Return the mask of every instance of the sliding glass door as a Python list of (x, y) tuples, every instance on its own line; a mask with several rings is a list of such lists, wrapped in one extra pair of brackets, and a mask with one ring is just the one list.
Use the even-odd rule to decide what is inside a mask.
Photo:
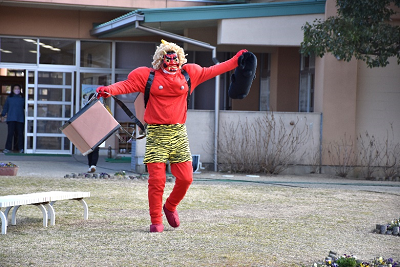
[(25, 149), (26, 153), (67, 154), (72, 154), (72, 144), (66, 136), (60, 131), (60, 127), (70, 118), (72, 118), (74, 89), (74, 71), (61, 71), (41, 70), (26, 71), (26, 105), (27, 115), (25, 127)]

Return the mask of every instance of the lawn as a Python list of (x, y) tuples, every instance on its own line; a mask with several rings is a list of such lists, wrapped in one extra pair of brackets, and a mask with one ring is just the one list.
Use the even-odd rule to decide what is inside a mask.
[[(285, 187), (245, 183), (225, 183), (194, 182), (178, 209), (182, 225), (177, 230), (169, 226), (164, 216), (164, 233), (149, 233), (149, 219), (147, 197), (147, 182), (118, 179), (103, 180), (99, 179), (73, 179), (2, 176), (0, 180), (0, 195), (60, 190), (69, 191), (90, 191), (91, 197), (86, 199), (89, 209), (89, 220), (83, 220), (83, 209), (78, 201), (60, 201), (55, 204), (56, 225), (43, 228), (41, 211), (36, 206), (22, 206), (17, 212), (17, 226), (8, 226), (7, 235), (1, 235), (0, 266), (213, 266), (310, 266), (313, 262), (321, 260), (332, 250), (342, 254), (354, 254), (366, 260), (379, 256), (400, 260), (400, 236), (379, 235), (372, 232), (376, 224), (384, 223), (399, 216), (399, 195), (356, 191)], [(167, 183), (165, 198), (172, 188), (174, 183)]]

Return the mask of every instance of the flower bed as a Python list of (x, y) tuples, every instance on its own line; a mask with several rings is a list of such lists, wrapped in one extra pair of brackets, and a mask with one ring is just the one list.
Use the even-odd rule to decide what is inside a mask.
[(2, 162), (0, 162), (0, 176), (16, 176), (18, 171), (18, 166), (10, 162), (6, 163)]
[[(337, 256), (337, 252), (330, 251), (327, 257), (323, 261), (314, 263), (312, 267), (321, 267), (325, 266), (338, 267), (391, 267), (400, 267), (400, 261), (395, 261), (391, 258), (386, 259), (382, 257), (377, 257), (371, 260), (367, 261), (357, 259), (357, 257), (353, 255), (349, 255)], [(395, 219), (388, 223), (380, 225), (381, 224), (377, 224), (373, 232), (375, 233), (400, 236), (399, 230), (400, 224), (400, 217), (399, 219)]]
[(391, 258), (385, 259), (382, 257), (377, 257), (372, 260), (368, 261), (361, 260), (357, 259), (357, 257), (353, 255), (348, 255), (344, 254), (343, 256), (337, 256), (337, 253), (330, 251), (328, 255), (323, 262), (317, 262), (313, 264), (313, 267), (321, 267), (325, 266), (338, 267), (354, 267), (358, 266), (363, 267), (400, 267), (400, 262), (396, 262)]

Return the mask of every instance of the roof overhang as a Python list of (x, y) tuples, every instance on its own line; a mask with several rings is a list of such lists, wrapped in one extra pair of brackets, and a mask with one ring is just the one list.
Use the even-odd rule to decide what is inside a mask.
[(190, 28), (217, 27), (220, 20), (228, 19), (249, 18), (265, 17), (284, 16), (314, 14), (325, 14), (325, 4), (326, 0), (304, 0), (302, 1), (280, 2), (275, 2), (252, 4), (241, 4), (223, 5), (201, 6), (178, 8), (142, 9), (136, 10), (108, 22), (95, 26), (91, 31), (91, 35), (100, 38), (118, 38), (125, 37), (146, 36), (151, 34), (151, 33), (135, 28), (136, 22), (143, 26), (150, 27), (180, 35), (184, 35), (184, 30)]

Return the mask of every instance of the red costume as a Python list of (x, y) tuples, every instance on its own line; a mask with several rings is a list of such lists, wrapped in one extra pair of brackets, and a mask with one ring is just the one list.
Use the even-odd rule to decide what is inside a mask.
[[(163, 64), (159, 69), (155, 69), (155, 73), (154, 80), (151, 87), (150, 95), (145, 112), (144, 117), (145, 122), (150, 126), (158, 127), (164, 125), (180, 125), (186, 123), (187, 111), (187, 102), (188, 86), (184, 75), (181, 73), (180, 68), (184, 69), (189, 75), (191, 82), (191, 89), (192, 91), (201, 83), (231, 70), (235, 69), (238, 65), (238, 57), (247, 50), (241, 50), (232, 58), (222, 63), (209, 67), (202, 67), (196, 64), (188, 64), (182, 65), (177, 55), (177, 51), (164, 51)], [(149, 207), (152, 225), (150, 227), (150, 232), (163, 232), (162, 217), (162, 201), (166, 179), (166, 162), (154, 162), (148, 154), (148, 148), (146, 143), (146, 151), (145, 162), (149, 173), (148, 188)], [(170, 161), (172, 174), (176, 179), (174, 187), (167, 200), (163, 208), (169, 223), (173, 227), (179, 227), (179, 219), (176, 207), (184, 197), (193, 179), (193, 172), (191, 158), (184, 157), (184, 161), (176, 160)], [(101, 87), (97, 89), (98, 95), (107, 97), (107, 93), (113, 95), (126, 94), (136, 92), (144, 93), (145, 88), (151, 69), (147, 67), (139, 67), (130, 73), (127, 80), (115, 83), (106, 87)], [(186, 128), (183, 128), (184, 133), (186, 134)], [(152, 144), (153, 152), (155, 144)]]

